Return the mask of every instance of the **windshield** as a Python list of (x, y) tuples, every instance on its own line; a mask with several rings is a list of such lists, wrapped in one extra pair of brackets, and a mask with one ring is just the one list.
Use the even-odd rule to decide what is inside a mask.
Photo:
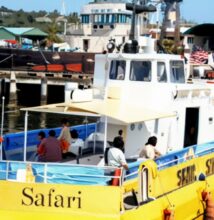
[(185, 83), (184, 70), (184, 65), (182, 61), (170, 61), (170, 79), (172, 83)]
[(126, 62), (122, 60), (112, 60), (111, 63), (110, 71), (110, 75), (109, 78), (113, 80), (124, 80), (125, 78)]
[(130, 80), (133, 81), (151, 81), (151, 62), (149, 61), (133, 61), (132, 60), (131, 65)]

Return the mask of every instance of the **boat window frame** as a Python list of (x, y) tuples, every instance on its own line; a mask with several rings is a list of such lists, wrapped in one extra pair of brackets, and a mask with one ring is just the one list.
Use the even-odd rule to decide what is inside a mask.
[[(141, 82), (151, 82), (152, 80), (152, 70), (153, 66), (152, 61), (145, 59), (143, 60), (131, 60), (130, 63), (130, 70), (129, 79), (130, 81)], [(138, 77), (138, 79), (134, 78), (136, 79), (132, 78), (135, 77), (138, 75), (136, 73), (135, 76), (134, 76), (132, 72), (133, 64), (137, 63), (138, 62), (145, 63), (149, 64), (149, 67), (144, 65), (143, 66), (142, 70), (141, 68), (142, 67), (137, 67), (140, 68), (142, 71), (144, 69), (145, 73), (144, 75), (142, 74), (138, 74), (139, 79)], [(149, 68), (147, 72), (146, 72), (146, 68), (147, 68)], [(145, 78), (146, 73), (148, 75)], [(145, 68), (143, 67), (147, 67)]]
[[(170, 71), (170, 82), (172, 83), (176, 83), (181, 84), (185, 83), (185, 77), (184, 62), (181, 60), (171, 60), (169, 61)], [(173, 66), (176, 67), (174, 66), (178, 66), (178, 64), (183, 64), (178, 68), (173, 68)], [(179, 68), (179, 72), (175, 71), (177, 70), (178, 70)], [(182, 72), (181, 71), (180, 71), (182, 68)], [(177, 62), (177, 64), (174, 63)], [(181, 76), (181, 72), (182, 74)]]
[[(110, 61), (110, 65), (109, 78), (111, 80), (125, 80), (126, 70), (127, 64), (126, 60), (114, 59)], [(114, 71), (113, 69), (114, 67)]]
[[(160, 83), (167, 83), (168, 81), (167, 71), (166, 64), (164, 61), (157, 61), (157, 75), (156, 73), (157, 78), (157, 82)], [(159, 74), (160, 71), (161, 73), (161, 69), (159, 72), (159, 64), (164, 64), (164, 67), (163, 74)]]

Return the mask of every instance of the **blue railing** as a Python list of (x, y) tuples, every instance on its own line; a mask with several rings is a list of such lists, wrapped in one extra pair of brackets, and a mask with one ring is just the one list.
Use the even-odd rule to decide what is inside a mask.
[[(3, 147), (4, 155), (4, 159), (9, 160), (19, 160), (19, 161), (23, 160), (24, 137), (24, 132), (19, 132), (17, 133), (7, 134), (2, 138), (4, 138)], [(42, 129), (32, 130), (27, 132), (27, 149), (31, 147), (36, 146), (39, 142), (38, 138), (38, 134), (41, 130), (45, 132), (46, 136), (48, 136), (48, 132), (53, 129), (56, 133), (56, 136), (59, 136), (61, 129), (61, 127), (56, 127), (58, 128)], [(92, 133), (96, 131), (96, 123), (90, 123), (92, 124), (80, 125), (70, 127), (70, 130), (75, 129), (76, 129), (78, 133), (80, 138), (84, 140)], [(27, 154), (27, 158), (30, 158), (32, 153), (27, 150)]]
[[(114, 177), (114, 173), (117, 168), (109, 167), (101, 167), (85, 165), (62, 164), (60, 163), (34, 163), (14, 161), (13, 162), (9, 161), (0, 162), (0, 180), (4, 180), (21, 182), (25, 182), (26, 178), (27, 166), (30, 165), (36, 183), (52, 183), (61, 184), (84, 185), (111, 185), (112, 178), (117, 178), (119, 179), (118, 183), (120, 183), (121, 176)], [(24, 172), (18, 172), (20, 171), (26, 171)]]

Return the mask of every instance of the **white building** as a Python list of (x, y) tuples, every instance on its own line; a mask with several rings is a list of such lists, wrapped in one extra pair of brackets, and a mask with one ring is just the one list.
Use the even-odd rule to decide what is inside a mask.
[[(106, 46), (111, 38), (115, 39), (117, 45), (118, 45), (126, 41), (129, 37), (131, 26), (132, 11), (126, 10), (126, 3), (131, 1), (123, 0), (96, 0), (86, 5), (83, 6), (80, 14), (81, 18), (81, 24), (77, 25), (72, 25), (68, 28), (67, 32), (67, 36), (63, 36), (65, 41), (69, 43), (71, 47), (75, 48), (77, 47), (80, 49), (77, 51), (98, 52), (102, 52), (106, 50)], [(145, 22), (146, 15), (142, 14), (139, 19), (141, 23)], [(137, 31), (141, 33), (138, 34), (143, 34), (143, 28)], [(144, 4), (148, 1), (146, 0), (141, 3)]]
[(74, 25), (67, 30), (67, 35), (65, 40), (73, 47), (77, 47), (80, 49), (77, 51), (98, 52), (102, 52), (106, 50), (106, 46), (108, 42), (111, 38), (115, 39), (117, 44), (123, 43), (128, 38), (130, 29), (131, 19), (132, 12), (126, 10), (126, 1), (122, 0), (95, 0), (95, 1), (83, 6), (81, 12), (81, 25)]

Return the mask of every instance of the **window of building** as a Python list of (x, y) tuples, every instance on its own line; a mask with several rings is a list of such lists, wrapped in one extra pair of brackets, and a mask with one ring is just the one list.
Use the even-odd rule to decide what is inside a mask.
[(158, 62), (157, 65), (157, 81), (160, 82), (167, 82), (167, 76), (166, 67), (164, 62)]
[(106, 23), (110, 23), (109, 18), (109, 14), (107, 14), (106, 17)]
[(97, 23), (98, 21), (98, 15), (94, 15), (94, 22)]
[(151, 62), (149, 61), (133, 61), (132, 60), (131, 65), (130, 80), (133, 81), (143, 81), (147, 82), (151, 81)]
[(111, 61), (110, 73), (109, 78), (113, 80), (123, 80), (125, 79), (126, 63), (125, 61), (121, 60), (115, 60)]
[(84, 24), (88, 24), (89, 22), (89, 15), (82, 15), (82, 23)]
[(83, 42), (83, 48), (85, 52), (87, 52), (89, 48), (89, 40), (88, 39), (84, 39)]
[(173, 83), (185, 83), (184, 67), (184, 63), (181, 61), (170, 61), (170, 81)]
[(193, 44), (194, 42), (194, 38), (192, 37), (188, 37), (187, 40), (188, 45), (189, 44)]

